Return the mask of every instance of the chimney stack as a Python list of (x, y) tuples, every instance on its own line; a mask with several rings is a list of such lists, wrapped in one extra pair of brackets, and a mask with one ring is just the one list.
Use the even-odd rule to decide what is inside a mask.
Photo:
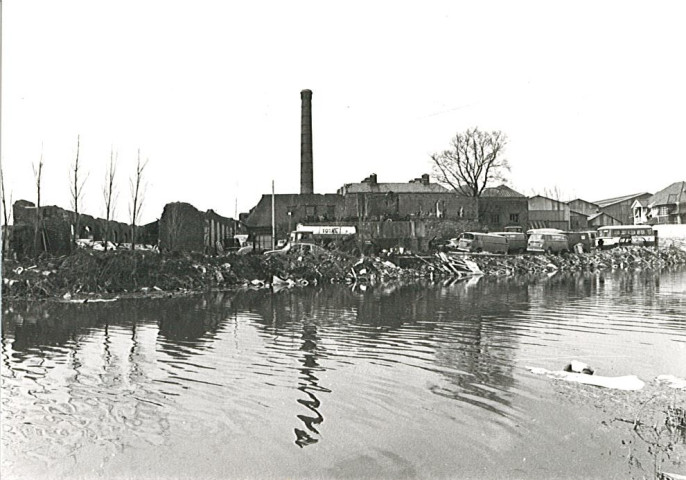
[(312, 91), (308, 89), (301, 91), (301, 99), (302, 103), (301, 110), (301, 183), (300, 194), (313, 194), (313, 160), (312, 137), (312, 124), (311, 105)]

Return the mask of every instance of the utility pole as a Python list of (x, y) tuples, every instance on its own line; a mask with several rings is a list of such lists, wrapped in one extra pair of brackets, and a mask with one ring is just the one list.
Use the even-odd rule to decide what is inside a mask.
[(272, 180), (272, 200), (271, 204), (272, 224), (272, 249), (273, 251), (276, 247), (275, 235), (276, 231), (275, 222), (275, 197), (274, 180)]

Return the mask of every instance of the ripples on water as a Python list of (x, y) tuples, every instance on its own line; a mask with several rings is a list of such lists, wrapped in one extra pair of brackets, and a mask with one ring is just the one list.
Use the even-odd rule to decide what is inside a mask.
[[(544, 477), (565, 472), (575, 461), (542, 459), (521, 463), (524, 455), (569, 448), (559, 441), (560, 431), (575, 407), (555, 405), (560, 401), (550, 382), (530, 376), (523, 367), (530, 365), (558, 369), (573, 358), (585, 360), (605, 375), (637, 374), (646, 381), (662, 373), (686, 377), (686, 276), (684, 272), (555, 277), (548, 279), (485, 279), (459, 283), (395, 285), (358, 292), (346, 287), (215, 294), (187, 298), (127, 300), (104, 304), (4, 304), (2, 340), (2, 471), (20, 477), (67, 477), (194, 476), (198, 477), (331, 476), (367, 477), (485, 476), (491, 471), (510, 476)], [(599, 447), (588, 438), (575, 449), (581, 452)]]

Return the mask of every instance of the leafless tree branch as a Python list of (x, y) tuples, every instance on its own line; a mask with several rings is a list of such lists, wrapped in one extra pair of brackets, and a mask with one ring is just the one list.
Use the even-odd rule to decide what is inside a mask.
[(456, 134), (451, 141), (451, 149), (431, 156), (435, 175), (439, 182), (447, 185), (460, 194), (475, 197), (479, 197), (490, 184), (498, 180), (502, 180), (504, 171), (509, 170), (509, 165), (502, 155), (507, 142), (507, 136), (500, 131), (484, 132), (477, 128), (473, 128)]
[(116, 200), (118, 195), (115, 189), (115, 185), (114, 181), (116, 173), (117, 155), (111, 147), (110, 159), (106, 170), (105, 179), (105, 184), (103, 188), (103, 195), (105, 210), (105, 224), (104, 247), (106, 252), (108, 248), (108, 243), (110, 240), (110, 223), (114, 216)]
[(135, 176), (130, 179), (131, 202), (129, 208), (131, 219), (131, 241), (131, 250), (135, 249), (136, 237), (136, 224), (141, 212), (144, 200), (145, 187), (142, 183), (144, 170), (149, 160), (141, 163), (140, 152), (140, 148), (138, 152)]
[(36, 213), (34, 217), (34, 247), (33, 252), (35, 256), (38, 256), (40, 243), (40, 237), (42, 234), (42, 222), (41, 199), (41, 187), (43, 164), (43, 149), (42, 147), (40, 159), (38, 165), (34, 164), (32, 166), (34, 175), (36, 190), (37, 201), (36, 204)]
[(84, 178), (81, 178), (80, 166), (80, 135), (77, 135), (77, 141), (76, 158), (71, 167), (70, 175), (71, 181), (70, 187), (71, 201), (71, 205), (76, 217), (75, 220), (73, 239), (74, 246), (76, 245), (76, 241), (79, 237), (80, 231), (80, 214), (79, 207), (83, 194), (83, 188), (88, 175)]

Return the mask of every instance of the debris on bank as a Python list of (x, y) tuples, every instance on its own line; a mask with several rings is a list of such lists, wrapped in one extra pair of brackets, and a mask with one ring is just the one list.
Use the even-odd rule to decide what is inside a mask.
[(535, 374), (544, 375), (550, 378), (557, 379), (611, 389), (632, 391), (630, 390), (641, 390), (646, 384), (635, 375), (628, 375), (616, 377), (609, 377), (585, 373), (586, 372), (572, 371), (566, 369), (553, 371), (538, 367), (526, 367), (531, 373)]
[(468, 255), (440, 252), (430, 255), (357, 256), (334, 250), (322, 250), (315, 254), (289, 253), (278, 255), (238, 255), (208, 256), (200, 254), (184, 254), (121, 250), (105, 252), (80, 249), (70, 255), (19, 262), (7, 259), (3, 263), (3, 298), (58, 298), (77, 301), (84, 298), (106, 298), (124, 294), (158, 295), (240, 287), (251, 288), (285, 288), (333, 283), (376, 284), (391, 280), (419, 278), (469, 278), (482, 275), (503, 276), (522, 274), (554, 275), (559, 272), (592, 272), (615, 269), (636, 270), (655, 270), (676, 265), (686, 265), (686, 251), (676, 248), (659, 249), (636, 247), (620, 247), (611, 250), (560, 255), (503, 255), (481, 254)]

